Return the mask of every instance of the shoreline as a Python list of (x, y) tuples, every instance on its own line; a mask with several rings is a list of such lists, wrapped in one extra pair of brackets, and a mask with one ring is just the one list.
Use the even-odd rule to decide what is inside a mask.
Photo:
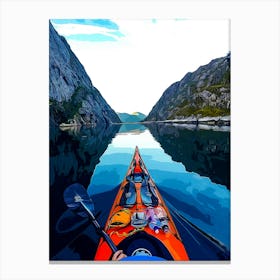
[(160, 120), (144, 121), (141, 123), (155, 123), (153, 122), (166, 123), (185, 124), (193, 124), (197, 125), (200, 124), (216, 126), (216, 125), (221, 126), (230, 126), (230, 116), (219, 116), (215, 117), (203, 117), (201, 118), (191, 117), (176, 119), (166, 120), (158, 121)]
[[(133, 124), (142, 124), (159, 123), (180, 124), (198, 125), (217, 126), (221, 127), (224, 126), (230, 127), (230, 116), (218, 116), (216, 117), (204, 117), (200, 118), (190, 117), (177, 119), (161, 120), (142, 121), (136, 122), (111, 123), (113, 124), (111, 125)], [(66, 130), (67, 129), (77, 127), (81, 127), (85, 125), (73, 123), (75, 124), (67, 124), (63, 123), (59, 125), (59, 128)], [(87, 124), (86, 126), (92, 127), (95, 124)]]

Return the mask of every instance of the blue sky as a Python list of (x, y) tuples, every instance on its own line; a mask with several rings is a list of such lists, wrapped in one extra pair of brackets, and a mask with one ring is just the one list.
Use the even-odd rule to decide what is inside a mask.
[(51, 21), (55, 24), (75, 24), (88, 25), (104, 27), (110, 29), (114, 30), (118, 30), (119, 28), (119, 26), (114, 22), (109, 19), (52, 19)]
[[(50, 21), (56, 26), (68, 26), (72, 27), (73, 34), (70, 33), (65, 36), (68, 40), (96, 42), (101, 42), (108, 41), (110, 42), (115, 41), (119, 38), (124, 36), (119, 30), (119, 26), (114, 22), (108, 19), (54, 19)], [(91, 32), (84, 33), (86, 29), (81, 29), (80, 34), (78, 30), (83, 26), (92, 27)]]
[(175, 82), (182, 79), (187, 72), (193, 72), (200, 66), (209, 63), (212, 59), (226, 55), (229, 50), (229, 20), (221, 20), (153, 19), (135, 20), (105, 19), (51, 19), (52, 24), (59, 34), (64, 36), (80, 61), (84, 66), (91, 79), (93, 84), (115, 111), (131, 113), (138, 111), (147, 115), (163, 93), (165, 89)]

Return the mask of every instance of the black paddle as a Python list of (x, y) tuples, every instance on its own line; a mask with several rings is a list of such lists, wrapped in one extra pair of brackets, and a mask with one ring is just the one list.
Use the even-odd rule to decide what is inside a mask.
[(94, 215), (94, 205), (86, 190), (81, 184), (75, 183), (66, 188), (64, 192), (64, 200), (67, 206), (74, 212), (80, 216), (85, 217), (89, 217), (97, 231), (106, 241), (113, 252), (114, 253), (118, 251), (117, 247), (115, 245), (112, 240), (108, 235), (100, 226)]

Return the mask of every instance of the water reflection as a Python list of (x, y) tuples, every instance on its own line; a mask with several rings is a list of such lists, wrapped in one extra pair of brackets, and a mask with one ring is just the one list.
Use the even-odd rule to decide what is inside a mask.
[(158, 141), (165, 152), (171, 156), (174, 161), (183, 163), (187, 171), (195, 172), (203, 176), (209, 177), (212, 181), (227, 186), (230, 190), (230, 136), (229, 127), (203, 127), (189, 126), (177, 124), (177, 125), (158, 123), (146, 124), (154, 138)]
[[(171, 126), (165, 126), (165, 132), (164, 137), (169, 138), (173, 148), (178, 147), (176, 153), (172, 150), (173, 154), (166, 153), (163, 149), (162, 143), (156, 142), (149, 129), (135, 133), (135, 131), (123, 133), (118, 133), (100, 159), (100, 163), (96, 167), (89, 186), (88, 191), (90, 195), (94, 196), (111, 191), (114, 187), (122, 181), (125, 175), (136, 145), (139, 147), (141, 155), (152, 177), (158, 186), (164, 198), (173, 210), (222, 242), (229, 247), (230, 224), (230, 194), (228, 189), (223, 185), (214, 183), (211, 179), (194, 172), (188, 172), (183, 164), (185, 160), (181, 150), (186, 140), (185, 134), (190, 138), (202, 145), (204, 142), (209, 143), (214, 136), (218, 143), (219, 135), (217, 136), (199, 131), (180, 130)], [(173, 160), (178, 157), (183, 163)], [(191, 171), (197, 168), (190, 165)], [(189, 154), (197, 152), (189, 150)], [(197, 166), (202, 167), (203, 162)], [(193, 158), (191, 163), (196, 162)]]
[[(50, 140), (50, 188), (50, 237), (50, 258), (63, 260), (72, 259), (93, 259), (98, 239), (96, 232), (86, 221), (77, 220), (67, 211), (62, 198), (63, 190), (73, 182), (78, 182), (86, 186), (95, 204), (95, 208), (99, 215), (99, 223), (104, 226), (120, 183), (125, 175), (136, 145), (138, 145), (143, 159), (152, 177), (156, 183), (173, 216), (184, 243), (192, 258), (197, 260), (201, 259), (212, 260), (229, 258), (223, 246), (219, 249), (198, 235), (195, 226), (199, 228), (221, 242), (230, 249), (230, 194), (225, 185), (229, 188), (229, 132), (204, 130), (180, 125), (152, 124), (146, 127), (140, 124), (128, 124), (120, 127), (114, 126), (106, 130), (86, 129), (62, 131), (57, 130), (51, 131)], [(72, 226), (73, 220), (76, 226)]]
[(96, 128), (81, 128), (77, 127), (63, 131), (54, 126), (50, 126), (50, 212), (50, 258), (57, 253), (57, 251), (61, 249), (73, 235), (78, 234), (75, 231), (69, 232), (65, 235), (66, 230), (64, 230), (64, 234), (58, 230), (57, 222), (66, 210), (66, 206), (63, 200), (63, 192), (67, 186), (75, 182), (78, 182), (86, 186), (89, 184), (91, 177), (96, 165), (99, 163), (99, 158), (107, 148), (112, 139), (116, 134), (119, 129), (119, 126), (111, 126), (107, 128), (98, 129)]
[(132, 133), (139, 134), (143, 132), (147, 129), (144, 125), (139, 123), (134, 123), (136, 124), (125, 124), (121, 125), (120, 129), (119, 129), (118, 133)]

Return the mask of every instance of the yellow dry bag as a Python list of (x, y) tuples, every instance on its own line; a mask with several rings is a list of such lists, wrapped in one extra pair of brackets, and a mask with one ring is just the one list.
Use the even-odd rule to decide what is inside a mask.
[(114, 214), (113, 215), (110, 220), (109, 226), (112, 227), (124, 227), (130, 224), (131, 216), (129, 209), (123, 209), (121, 210), (120, 210)]

